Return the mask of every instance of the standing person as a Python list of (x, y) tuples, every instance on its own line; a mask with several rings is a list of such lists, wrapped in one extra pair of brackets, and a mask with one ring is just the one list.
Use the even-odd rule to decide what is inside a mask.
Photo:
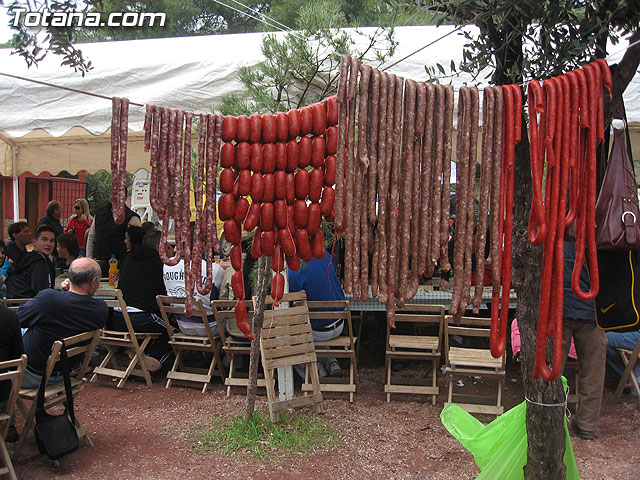
[(60, 258), (64, 260), (64, 269), (67, 269), (74, 260), (79, 257), (80, 253), (77, 237), (72, 233), (64, 233), (57, 238), (57, 249)]
[[(141, 246), (134, 245), (132, 251), (123, 258), (120, 269), (118, 287), (122, 292), (134, 331), (149, 333), (161, 333), (160, 338), (146, 348), (145, 362), (149, 371), (158, 371), (171, 355), (172, 350), (168, 343), (169, 337), (156, 300), (156, 295), (167, 295), (163, 279), (163, 264), (159, 256), (158, 249), (161, 232), (153, 231), (145, 235)], [(126, 331), (127, 327), (121, 312), (114, 310), (111, 320), (111, 327), (116, 330)]]
[[(584, 301), (579, 299), (574, 295), (571, 285), (571, 280), (575, 259), (575, 244), (568, 242), (564, 242), (565, 249), (564, 266), (564, 283), (563, 322), (562, 351), (563, 370), (573, 337), (579, 364), (578, 389), (578, 406), (574, 417), (571, 422), (571, 430), (586, 441), (594, 438), (599, 419), (604, 381), (606, 361), (605, 351), (606, 341), (605, 333), (597, 327), (595, 320), (595, 309), (593, 301)], [(584, 264), (580, 276), (580, 288), (584, 291), (588, 291), (590, 287), (589, 277)]]
[[(87, 258), (79, 258), (72, 263), (69, 270), (69, 279), (67, 284), (63, 284), (63, 291), (50, 289), (39, 292), (32, 300), (20, 306), (18, 313), (19, 325), (26, 329), (22, 337), (25, 352), (28, 356), (27, 369), (22, 384), (22, 388), (35, 388), (39, 387), (53, 343), (58, 340), (74, 335), (101, 328), (105, 325), (108, 314), (108, 308), (105, 301), (93, 298), (99, 286), (100, 276), (100, 268), (94, 260)], [(62, 374), (51, 377), (50, 383), (63, 381)]]
[(38, 227), (45, 225), (50, 227), (54, 233), (56, 238), (63, 233), (63, 228), (61, 223), (60, 218), (62, 214), (61, 207), (60, 203), (56, 201), (50, 201), (47, 205), (46, 210), (46, 214), (42, 217), (40, 219), (38, 223)]
[(89, 205), (86, 199), (81, 198), (74, 201), (74, 214), (69, 218), (64, 231), (72, 233), (77, 237), (79, 249), (84, 253), (86, 252), (85, 244), (89, 229), (93, 222), (93, 218), (90, 213)]
[[(0, 305), (0, 362), (17, 359), (24, 353), (24, 350), (20, 328), (16, 313)], [(9, 396), (11, 388), (11, 380), (0, 381), (0, 411), (3, 411)], [(6, 441), (11, 442), (16, 442), (19, 437), (14, 424), (16, 418), (12, 418), (11, 423), (6, 436)]]
[(28, 224), (23, 221), (19, 221), (10, 225), (8, 228), (8, 233), (10, 240), (6, 246), (6, 255), (15, 265), (22, 256), (27, 255), (27, 245), (31, 244), (33, 240), (33, 234)]
[(112, 208), (112, 204), (108, 203), (106, 206), (98, 210), (95, 215), (94, 220), (89, 230), (86, 246), (86, 253), (88, 257), (95, 258), (102, 270), (102, 274), (104, 277), (108, 276), (109, 264), (109, 260), (113, 254), (119, 262), (127, 252), (127, 248), (124, 241), (127, 228), (129, 225), (141, 226), (140, 217), (130, 209), (125, 206), (125, 219), (121, 225), (116, 224), (113, 218)]
[(34, 247), (33, 251), (26, 254), (16, 263), (9, 270), (9, 275), (7, 281), (8, 298), (32, 298), (39, 292), (46, 289), (53, 288), (55, 283), (55, 269), (49, 257), (53, 252), (55, 245), (55, 234), (52, 228), (47, 225), (43, 225), (36, 230)]
[[(174, 266), (163, 265), (163, 275), (164, 283), (168, 295), (182, 298), (186, 298), (184, 259), (182, 259)], [(214, 336), (218, 330), (211, 307), (210, 301), (218, 298), (224, 275), (224, 270), (216, 263), (212, 263), (212, 269), (213, 283), (211, 293), (205, 296), (200, 294), (195, 286), (192, 294), (194, 298), (200, 298), (209, 321)], [(199, 317), (192, 319), (180, 313), (176, 318), (180, 331), (186, 335), (207, 336), (206, 331)], [(206, 260), (201, 259), (201, 285), (204, 285), (206, 281)]]
[[(289, 291), (294, 292), (304, 290), (308, 301), (345, 301), (345, 296), (335, 270), (336, 260), (330, 253), (325, 250), (325, 256), (320, 260), (315, 258), (310, 262), (301, 261), (301, 268), (295, 272), (289, 269)], [(311, 323), (313, 338), (315, 342), (328, 341), (341, 335), (344, 325), (344, 320), (324, 319), (313, 319)], [(334, 376), (340, 376), (344, 373), (335, 358), (318, 358), (318, 370), (321, 377), (329, 375)]]

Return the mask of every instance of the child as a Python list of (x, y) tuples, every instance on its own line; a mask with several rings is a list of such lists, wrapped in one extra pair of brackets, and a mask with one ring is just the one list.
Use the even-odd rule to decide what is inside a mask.
[(6, 298), (6, 287), (4, 284), (8, 274), (8, 271), (12, 264), (10, 260), (6, 256), (5, 250), (5, 246), (4, 242), (0, 239), (0, 298)]

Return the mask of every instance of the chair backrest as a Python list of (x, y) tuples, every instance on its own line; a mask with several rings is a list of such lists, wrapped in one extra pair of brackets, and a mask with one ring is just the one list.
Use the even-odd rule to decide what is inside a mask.
[(18, 359), (11, 360), (0, 362), (0, 382), (10, 380), (12, 385), (7, 402), (3, 410), (0, 410), (0, 414), (7, 414), (6, 425), (0, 422), (0, 433), (4, 440), (9, 424), (9, 420), (13, 414), (15, 407), (18, 394), (23, 377), (26, 370), (27, 358), (27, 354), (22, 354), (20, 358)]
[(26, 303), (32, 299), (30, 298), (15, 298), (11, 299), (5, 298), (4, 301), (4, 306), (10, 310), (17, 311), (22, 304)]
[(344, 300), (342, 301), (307, 301), (307, 306), (309, 310), (309, 317), (311, 321), (315, 319), (334, 320), (336, 321), (341, 319), (345, 320), (347, 328), (347, 332), (351, 340), (351, 347), (353, 350), (353, 332), (350, 308), (349, 301)]
[[(72, 358), (84, 355), (81, 365), (76, 374), (78, 378), (82, 379), (90, 361), (101, 333), (101, 329), (95, 330), (86, 332), (71, 336), (63, 339), (65, 344), (69, 361), (69, 368), (72, 369), (75, 365)], [(62, 341), (59, 340), (53, 343), (52, 350), (47, 362), (45, 375), (47, 383), (56, 364), (60, 359), (60, 352), (62, 348)]]
[[(297, 292), (293, 292), (285, 293), (278, 303), (280, 304), (289, 303), (289, 306), (299, 306), (307, 303), (305, 291), (301, 291)], [(273, 308), (274, 299), (269, 295), (265, 299), (265, 310)], [(257, 302), (257, 297), (255, 295), (252, 299), (254, 308), (255, 310)]]
[[(442, 305), (407, 304), (401, 309), (396, 310), (395, 319), (396, 324), (400, 322), (405, 322), (412, 323), (417, 326), (433, 326), (435, 331), (437, 328), (438, 344), (438, 351), (441, 351), (444, 325), (445, 323), (445, 307)], [(389, 335), (394, 334), (387, 324), (387, 350), (389, 347)]]
[[(169, 314), (184, 314), (184, 307), (186, 299), (183, 297), (178, 297), (163, 295), (158, 295), (156, 298), (165, 326), (170, 337), (172, 336), (172, 328), (169, 319)], [(213, 343), (216, 335), (212, 332), (204, 306), (200, 298), (193, 297), (193, 307), (192, 318), (199, 318), (202, 322), (210, 342)], [(225, 338), (223, 324), (216, 317), (216, 321), (221, 340), (224, 342)]]
[(305, 301), (306, 295), (302, 292), (297, 292), (294, 296), (281, 301), (302, 302), (296, 305), (281, 309), (272, 309), (265, 317), (261, 333), (260, 344), (265, 367), (274, 368), (311, 362), (316, 362), (315, 347), (309, 317), (308, 308)]
[[(445, 343), (445, 352), (446, 364), (450, 365), (449, 359), (450, 339), (450, 335), (456, 335), (462, 337), (490, 338), (491, 319), (487, 318), (467, 317), (463, 316), (458, 323), (453, 323), (453, 316), (446, 316), (445, 321), (445, 329), (444, 333)], [(505, 353), (502, 354), (502, 368), (505, 368), (506, 357)], [(489, 350), (489, 345), (487, 340), (486, 346), (486, 350)]]
[[(122, 314), (129, 333), (132, 339), (136, 339), (135, 331), (131, 322), (130, 317), (127, 311), (127, 306), (120, 289), (108, 288), (99, 288), (93, 296), (103, 300), (109, 308), (119, 308)], [(104, 330), (107, 330), (106, 326)]]

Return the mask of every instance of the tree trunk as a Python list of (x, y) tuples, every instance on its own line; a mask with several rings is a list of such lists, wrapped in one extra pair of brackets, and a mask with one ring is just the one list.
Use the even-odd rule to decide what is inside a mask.
[(245, 407), (245, 417), (248, 421), (252, 416), (255, 409), (255, 402), (257, 390), (257, 383), (259, 362), (260, 342), (261, 331), (264, 319), (264, 309), (265, 299), (268, 294), (270, 266), (270, 257), (261, 256), (259, 260), (257, 282), (257, 289), (256, 293), (257, 303), (255, 306), (251, 327), (254, 338), (251, 345), (249, 373), (249, 382), (247, 388), (247, 395)]

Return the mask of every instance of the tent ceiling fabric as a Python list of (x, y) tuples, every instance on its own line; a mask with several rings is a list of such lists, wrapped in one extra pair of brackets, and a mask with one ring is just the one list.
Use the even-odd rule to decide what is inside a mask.
[[(107, 96), (128, 97), (132, 102), (155, 104), (197, 112), (209, 112), (218, 106), (223, 94), (243, 92), (237, 77), (238, 67), (252, 65), (263, 59), (261, 48), (263, 33), (244, 34), (189, 37), (97, 43), (80, 45), (82, 51), (95, 67), (83, 77), (70, 68), (59, 65), (60, 59), (51, 54), (36, 68), (28, 69), (22, 57), (11, 55), (11, 49), (0, 49), (0, 72), (16, 75)], [(110, 153), (109, 130), (111, 122), (111, 104), (108, 100), (0, 76), (0, 174), (9, 176), (28, 172), (32, 173), (87, 170), (91, 172), (110, 168)], [(446, 69), (452, 60), (460, 61), (466, 40), (461, 34), (454, 34), (425, 49), (394, 67), (388, 71), (408, 78), (425, 79), (425, 65), (442, 64)], [(390, 64), (452, 30), (452, 26), (396, 27), (397, 48)], [(130, 136), (127, 170), (149, 169), (148, 153), (143, 153), (141, 131), (143, 127), (144, 107), (131, 106), (129, 118)], [(640, 122), (640, 73), (624, 94), (630, 123)], [(462, 74), (451, 79), (454, 86), (477, 83), (468, 75)], [(16, 146), (16, 172), (12, 171), (12, 145)], [(622, 49), (626, 43), (622, 41), (610, 51)], [(609, 60), (613, 63), (621, 58), (622, 52)], [(475, 35), (477, 30), (467, 27), (469, 34)], [(371, 34), (374, 28), (364, 28), (363, 32)]]

